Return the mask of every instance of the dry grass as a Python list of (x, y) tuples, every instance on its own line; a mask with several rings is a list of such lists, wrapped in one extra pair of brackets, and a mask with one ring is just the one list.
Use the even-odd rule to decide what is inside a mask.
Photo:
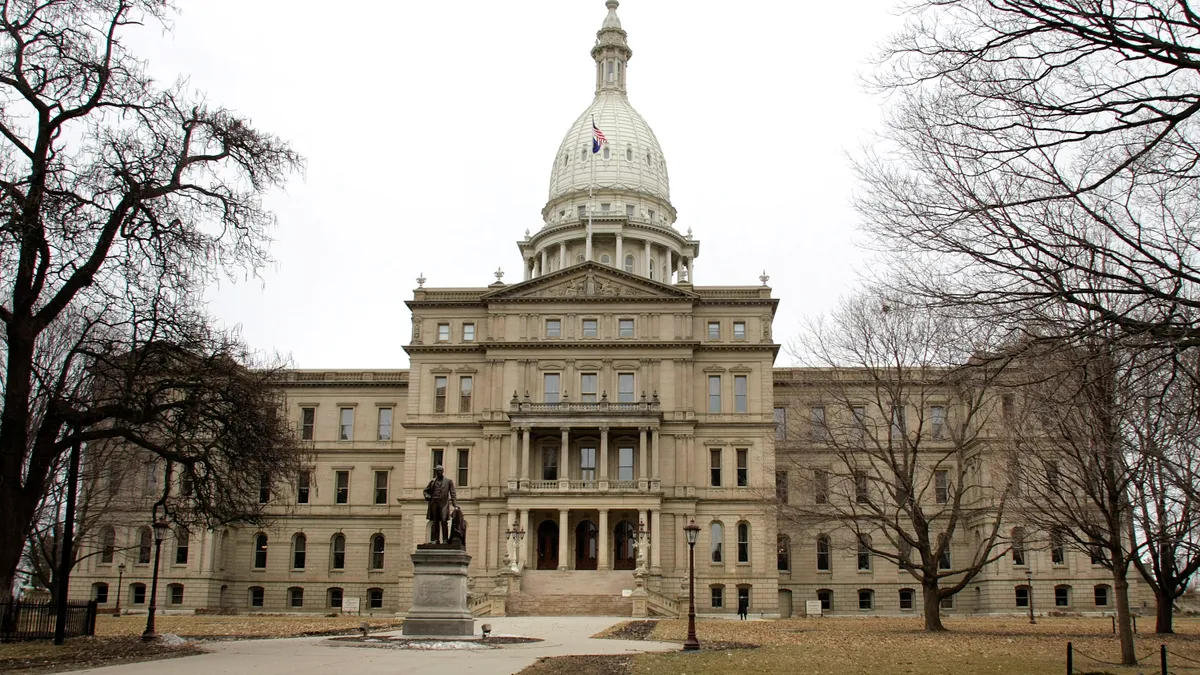
[[(1200, 661), (1200, 620), (1186, 618), (1175, 623), (1179, 635), (1164, 637), (1144, 633), (1137, 636), (1137, 655), (1149, 655), (1140, 668), (1123, 668), (1090, 661), (1084, 654), (1109, 662), (1118, 662), (1119, 649), (1108, 618), (1041, 618), (1035, 627), (1020, 618), (982, 617), (946, 619), (947, 634), (925, 634), (919, 618), (848, 618), (766, 621), (707, 620), (698, 622), (699, 641), (755, 643), (763, 646), (758, 650), (703, 651), (698, 654), (643, 654), (636, 657), (631, 672), (640, 675), (739, 673), (744, 674), (778, 674), (802, 672), (814, 675), (1040, 675), (1065, 673), (1065, 645), (1069, 639), (1076, 647), (1075, 666), (1078, 673), (1102, 672), (1123, 675), (1158, 673), (1158, 645), (1166, 643), (1169, 650)], [(660, 621), (650, 639), (682, 642), (686, 636), (686, 620)], [(1177, 666), (1200, 666), (1175, 658), (1170, 665), (1173, 673)], [(1178, 669), (1183, 673), (1200, 671)]]
[(56, 646), (50, 641), (34, 641), (0, 644), (0, 673), (18, 673), (22, 675), (30, 675), (104, 666), (141, 661), (185, 656), (202, 653), (201, 649), (191, 645), (169, 646), (158, 643), (144, 643), (138, 638), (126, 637), (112, 638), (85, 637), (69, 639), (63, 646)]
[[(318, 615), (160, 615), (155, 617), (157, 633), (199, 638), (271, 638), (350, 633), (357, 632), (361, 622), (366, 621), (373, 630), (393, 629), (401, 625), (402, 620), (397, 618), (375, 618), (352, 616), (329, 617)], [(145, 629), (146, 615), (131, 615), (119, 617), (100, 615), (97, 619), (96, 636), (140, 636)]]

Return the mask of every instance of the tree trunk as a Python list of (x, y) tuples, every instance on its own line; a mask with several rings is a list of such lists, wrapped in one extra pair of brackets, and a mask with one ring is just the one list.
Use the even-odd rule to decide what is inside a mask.
[(1114, 555), (1113, 566), (1114, 593), (1117, 613), (1117, 625), (1121, 651), (1121, 664), (1126, 665), (1136, 665), (1136, 659), (1128, 594), (1128, 565), (1127, 561), (1119, 560)]
[(928, 632), (937, 632), (946, 630), (941, 621), (940, 613), (941, 603), (937, 586), (923, 586), (924, 624), (924, 630)]
[(1156, 612), (1156, 627), (1155, 632), (1159, 634), (1169, 634), (1173, 633), (1173, 600), (1165, 590), (1160, 588), (1155, 590)]

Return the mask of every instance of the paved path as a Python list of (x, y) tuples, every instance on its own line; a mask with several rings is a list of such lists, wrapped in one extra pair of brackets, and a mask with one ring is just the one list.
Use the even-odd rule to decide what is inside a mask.
[(85, 671), (90, 675), (217, 675), (251, 673), (258, 675), (441, 675), (448, 674), (509, 675), (520, 671), (541, 657), (580, 654), (617, 654), (650, 651), (674, 651), (680, 648), (679, 644), (657, 642), (593, 639), (589, 637), (609, 626), (628, 619), (605, 617), (513, 617), (477, 619), (476, 626), (490, 622), (494, 634), (509, 634), (543, 638), (543, 642), (506, 646), (501, 649), (469, 651), (427, 651), (335, 646), (326, 638), (305, 638), (217, 642), (204, 645), (211, 653), (189, 657), (112, 666)]

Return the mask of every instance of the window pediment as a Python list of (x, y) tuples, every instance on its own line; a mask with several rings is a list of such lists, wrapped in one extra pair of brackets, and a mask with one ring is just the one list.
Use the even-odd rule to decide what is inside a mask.
[(722, 373), (727, 372), (727, 369), (717, 364), (713, 364), (703, 368), (702, 372), (709, 373)]

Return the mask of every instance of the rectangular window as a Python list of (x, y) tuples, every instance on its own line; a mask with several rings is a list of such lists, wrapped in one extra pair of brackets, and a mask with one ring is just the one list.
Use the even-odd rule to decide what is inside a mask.
[(868, 610), (872, 609), (873, 603), (873, 591), (864, 589), (858, 592), (859, 602), (859, 610)]
[(544, 376), (544, 385), (543, 400), (547, 403), (558, 403), (560, 400), (560, 375), (557, 373), (546, 373)]
[(634, 319), (618, 319), (618, 337), (626, 338), (630, 338), (634, 337)]
[(857, 557), (857, 569), (860, 571), (871, 571), (871, 553), (865, 541), (860, 538), (858, 542)]
[(709, 401), (708, 410), (709, 413), (721, 413), (721, 377), (715, 375), (708, 378), (708, 397)]
[(189, 533), (185, 531), (178, 531), (176, 534), (176, 552), (175, 565), (185, 565), (188, 563), (189, 551)]
[(779, 441), (787, 439), (786, 416), (786, 408), (777, 406), (774, 410), (775, 440)]
[(618, 471), (617, 480), (634, 480), (634, 448), (630, 447), (618, 447)]
[(354, 415), (354, 408), (341, 408), (339, 414), (339, 440), (344, 441), (349, 441), (353, 440)]
[(738, 321), (733, 323), (733, 340), (746, 340), (746, 323)]
[(720, 322), (708, 322), (707, 327), (708, 340), (720, 340)]
[(457, 463), (456, 467), (457, 477), (457, 487), (465, 487), (469, 485), (469, 459), (470, 451), (467, 449), (459, 449), (457, 452)]
[(1069, 587), (1065, 586), (1057, 586), (1055, 589), (1055, 607), (1070, 607)]
[(1002, 394), (1002, 416), (1004, 421), (1008, 422), (1012, 420), (1014, 412), (1014, 396), (1010, 393)]
[(373, 609), (381, 609), (383, 606), (383, 589), (374, 588), (368, 590), (369, 596), (369, 606)]
[(299, 473), (297, 481), (297, 504), (309, 504), (310, 494), (311, 474), (305, 470)]
[(944, 570), (948, 570), (952, 568), (951, 546), (948, 542), (943, 549), (939, 559), (939, 569)]
[(851, 432), (851, 439), (856, 442), (861, 442), (865, 440), (867, 423), (865, 406), (852, 406), (853, 426)]
[(339, 588), (329, 588), (328, 595), (329, 607), (340, 609), (343, 603), (343, 589)]
[(633, 373), (618, 373), (618, 402), (623, 403), (631, 403), (635, 401), (635, 381)]
[(713, 586), (711, 589), (711, 607), (715, 609), (723, 608), (724, 590), (724, 586)]
[(444, 449), (431, 449), (431, 471), (430, 475), (432, 479), (436, 474), (436, 467), (440, 466), (444, 467)]
[(913, 610), (913, 600), (914, 592), (910, 589), (901, 589), (899, 592), (899, 602), (901, 610)]
[(348, 504), (349, 486), (349, 471), (335, 471), (335, 504)]
[(1047, 484), (1051, 490), (1058, 490), (1060, 482), (1060, 475), (1057, 462), (1047, 461), (1045, 464), (1045, 471)]
[(265, 504), (270, 501), (270, 487), (271, 483), (269, 475), (264, 474), (260, 476), (259, 503)]
[(784, 504), (789, 504), (789, 484), (787, 471), (776, 471), (776, 496), (779, 503)]
[(820, 535), (817, 537), (816, 558), (817, 571), (831, 571), (831, 543), (828, 535)]
[(1052, 531), (1050, 535), (1050, 544), (1052, 565), (1066, 565), (1065, 552), (1064, 535), (1059, 531)]
[(374, 492), (374, 504), (379, 505), (386, 505), (388, 502), (388, 486), (389, 472), (385, 470), (379, 470), (374, 472), (375, 481)]
[(106, 604), (108, 601), (108, 585), (104, 583), (98, 583), (94, 585), (95, 592), (94, 597), (98, 604)]
[(584, 403), (594, 403), (598, 401), (598, 396), (597, 392), (598, 386), (598, 374), (594, 373), (583, 373), (581, 376), (581, 388), (580, 386), (581, 400)]
[(383, 441), (390, 441), (392, 438), (393, 408), (378, 408), (378, 440)]
[(584, 447), (580, 449), (580, 480), (591, 481), (596, 479), (596, 449), (592, 447)]
[(437, 326), (437, 342), (448, 342), (450, 339), (450, 323), (439, 323)]
[(191, 497), (194, 490), (194, 479), (190, 471), (184, 469), (180, 476), (180, 493), (182, 497)]
[(1015, 590), (1015, 605), (1019, 608), (1027, 608), (1029, 605), (1029, 586), (1018, 586)]
[(547, 319), (545, 322), (545, 336), (548, 338), (557, 338), (561, 337), (561, 321), (558, 319)]
[(737, 469), (736, 478), (738, 487), (748, 487), (748, 449), (736, 449)]
[(558, 480), (558, 448), (544, 448), (542, 452), (543, 474), (543, 480)]
[(586, 338), (594, 338), (598, 337), (598, 319), (583, 319), (582, 324), (582, 336)]
[(944, 406), (932, 406), (930, 410), (930, 428), (931, 438), (935, 440), (939, 440), (943, 439), (946, 416), (946, 411)]
[(937, 504), (946, 504), (949, 500), (949, 481), (948, 472), (944, 470), (939, 470), (934, 473), (935, 483), (935, 500)]
[[(582, 219), (582, 218), (586, 216), (586, 206), (581, 205), (577, 207), (577, 213), (578, 217)], [(586, 150), (584, 156), (586, 159)]]
[(635, 213), (635, 209), (634, 205), (628, 204), (626, 206), (626, 217), (630, 218), (634, 217)]
[(146, 600), (146, 585), (139, 583), (132, 586), (133, 604), (138, 605), (145, 604)]
[(473, 376), (462, 376), (460, 379), (460, 390), (459, 413), (470, 413), (472, 409), (473, 381)]
[(301, 408), (301, 440), (313, 440), (315, 428), (315, 408), (309, 407)]
[(853, 474), (855, 486), (855, 499), (856, 503), (864, 504), (870, 502), (869, 495), (869, 479), (866, 471), (856, 470)]
[(1109, 587), (1105, 585), (1098, 585), (1094, 587), (1094, 598), (1095, 606), (1100, 607), (1105, 607), (1109, 606), (1109, 592), (1108, 594)]
[(462, 329), (462, 338), (464, 342), (471, 342), (475, 341), (475, 324), (471, 323), (464, 323)]
[(828, 472), (822, 469), (814, 469), (813, 488), (814, 504), (828, 504)]
[(897, 439), (903, 437), (906, 431), (906, 419), (904, 406), (894, 406), (892, 410), (892, 435), (893, 439)]
[(444, 376), (435, 376), (434, 381), (434, 413), (446, 413), (446, 405), (448, 378)]
[(810, 437), (815, 440), (826, 440), (828, 431), (826, 416), (826, 410), (824, 406), (812, 406), (810, 409)]
[(748, 413), (748, 380), (747, 376), (741, 375), (734, 376), (735, 392), (735, 413)]
[(714, 449), (710, 451), (710, 486), (715, 487), (720, 487), (722, 483), (722, 478), (721, 474), (722, 468), (722, 451), (718, 449)]
[(949, 596), (942, 598), (939, 604), (941, 609), (948, 610), (952, 610), (954, 607), (954, 596)]
[(250, 601), (251, 607), (264, 607), (264, 588), (255, 586), (250, 589)]
[(298, 608), (303, 607), (303, 588), (297, 587), (288, 588), (289, 600), (289, 606), (292, 608)]

